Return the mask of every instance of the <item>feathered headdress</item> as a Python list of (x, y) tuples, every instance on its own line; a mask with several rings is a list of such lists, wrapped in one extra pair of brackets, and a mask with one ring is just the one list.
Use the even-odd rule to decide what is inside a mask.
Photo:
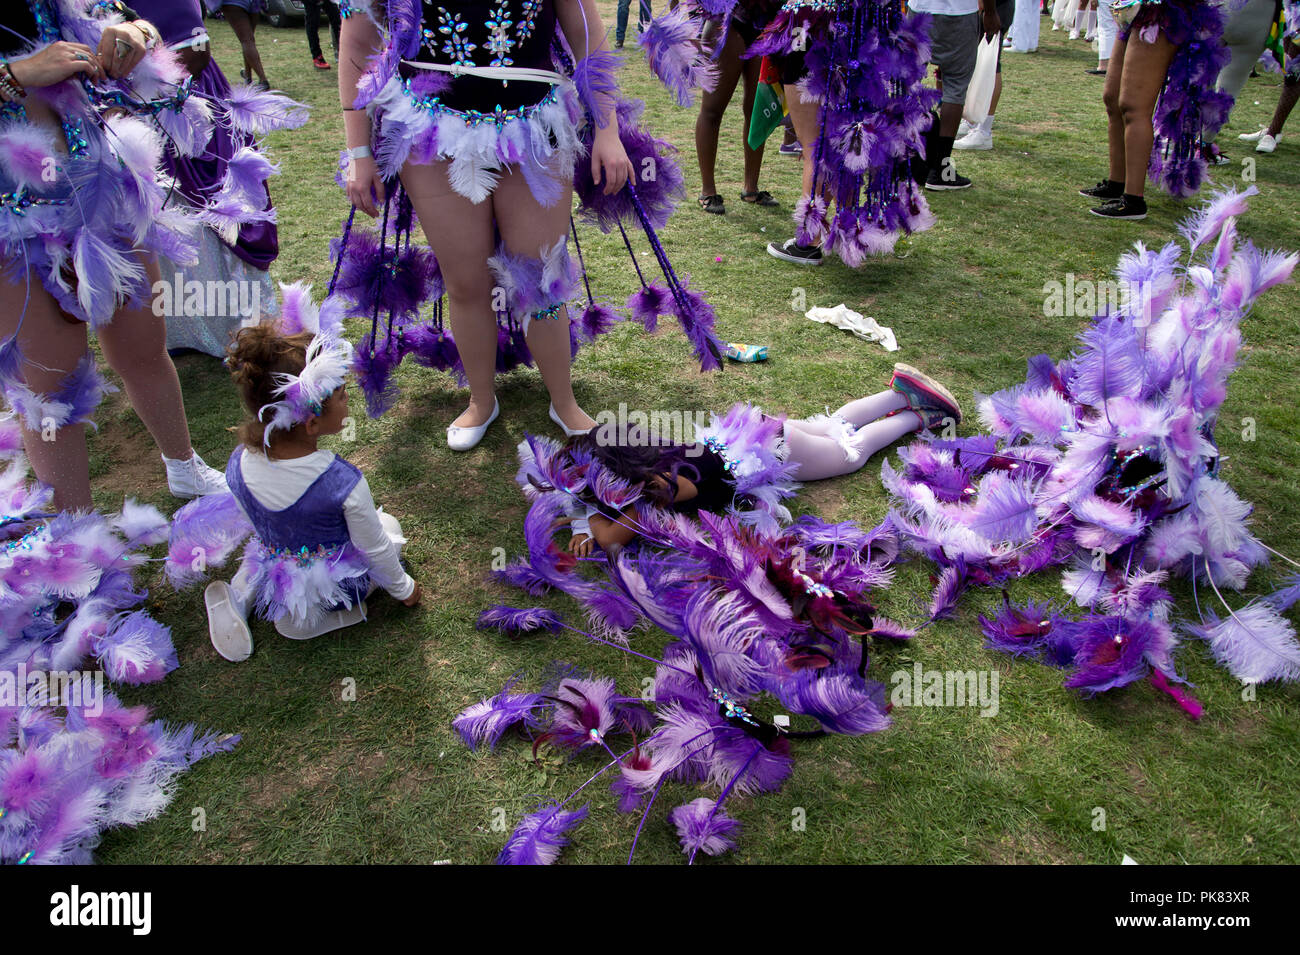
[(345, 382), (352, 358), (352, 346), (342, 335), (342, 305), (333, 299), (318, 308), (312, 300), (309, 286), (299, 282), (291, 285), (281, 284), (283, 303), (277, 326), (282, 334), (291, 335), (306, 332), (316, 335), (307, 349), (305, 368), (298, 374), (278, 373), (274, 376), (280, 400), (262, 406), (258, 411), (258, 419), (265, 423), (264, 441), (269, 444), (271, 433), (279, 429), (287, 430), (321, 413), (325, 402)]

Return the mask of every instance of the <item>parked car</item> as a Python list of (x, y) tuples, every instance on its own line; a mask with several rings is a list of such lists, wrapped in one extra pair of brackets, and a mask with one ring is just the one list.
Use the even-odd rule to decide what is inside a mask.
[(268, 0), (265, 18), (272, 27), (288, 27), (294, 21), (300, 22), (305, 21), (305, 7), (302, 0)]

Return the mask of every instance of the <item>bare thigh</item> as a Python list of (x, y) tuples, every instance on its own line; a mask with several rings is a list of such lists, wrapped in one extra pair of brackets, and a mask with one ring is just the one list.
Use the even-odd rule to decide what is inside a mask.
[(493, 205), (489, 200), (476, 204), (452, 190), (447, 174), (448, 161), (426, 164), (407, 163), (401, 170), (400, 178), (417, 214), (429, 245), (437, 259), (450, 298), (470, 298), (480, 294), (489, 294), (492, 283), (486, 262), (494, 252)]
[(568, 232), (572, 205), (572, 185), (567, 185), (560, 199), (553, 206), (543, 206), (534, 197), (521, 173), (513, 171), (503, 175), (491, 198), (496, 221), (506, 247), (514, 254), (539, 257), (542, 250), (551, 246)]

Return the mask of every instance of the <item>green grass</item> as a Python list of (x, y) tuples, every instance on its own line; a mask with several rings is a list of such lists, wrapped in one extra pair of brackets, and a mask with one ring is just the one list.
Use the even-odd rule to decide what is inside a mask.
[[(520, 670), (533, 682), (553, 657), (602, 671), (635, 693), (649, 666), (571, 637), (516, 642), (472, 628), (479, 610), (497, 601), (529, 606), (532, 598), (483, 582), (495, 554), (519, 552), (524, 503), (513, 483), (515, 445), (527, 429), (552, 434), (539, 376), (523, 369), (500, 379), (502, 418), (473, 453), (448, 452), (442, 432), (466, 400), (447, 377), (407, 366), (400, 374), (405, 400), (380, 421), (359, 420), (356, 442), (331, 445), (365, 469), (378, 499), (401, 518), (411, 541), (406, 554), (429, 595), (415, 612), (376, 598), (369, 625), (306, 643), (290, 643), (258, 624), (256, 655), (237, 667), (220, 660), (208, 645), (200, 593), (173, 594), (159, 576), (151, 580), (150, 609), (172, 627), (183, 665), (161, 685), (124, 694), (166, 718), (244, 734), (236, 751), (203, 762), (181, 782), (174, 804), (158, 821), (108, 835), (99, 856), (106, 862), (489, 862), (505, 840), (494, 819), (512, 824), (542, 796), (564, 796), (599, 766), (594, 757), (535, 765), (518, 741), (475, 755), (451, 733), (451, 717)], [(766, 257), (764, 243), (790, 235), (797, 164), (772, 154), (762, 180), (783, 205), (768, 211), (740, 204), (739, 105), (728, 112), (718, 178), (729, 212), (707, 217), (688, 201), (662, 236), (677, 268), (711, 296), (722, 338), (768, 344), (772, 360), (707, 376), (694, 370), (683, 336), (621, 327), (581, 354), (574, 373), (585, 408), (721, 409), (742, 398), (800, 416), (882, 388), (895, 358), (918, 364), (949, 384), (963, 400), (1022, 380), (1027, 355), (1068, 353), (1085, 320), (1043, 317), (1044, 282), (1106, 275), (1130, 242), (1165, 243), (1187, 207), (1153, 193), (1147, 221), (1120, 224), (1093, 219), (1075, 190), (1105, 173), (1101, 81), (1082, 72), (1096, 61), (1086, 47), (1045, 31), (1038, 54), (1006, 57), (1006, 87), (991, 153), (957, 155), (976, 188), (932, 198), (939, 224), (856, 272), (835, 263), (804, 272)], [(930, 627), (910, 646), (881, 652), (873, 663), (879, 679), (901, 668), (998, 669), (1002, 709), (992, 719), (958, 708), (901, 708), (890, 730), (864, 739), (830, 738), (797, 746), (794, 773), (780, 793), (728, 803), (745, 830), (730, 863), (1118, 862), (1124, 852), (1143, 863), (1296, 862), (1300, 854), (1295, 798), (1300, 781), (1300, 695), (1294, 686), (1260, 686), (1254, 700), (1195, 643), (1178, 657), (1208, 712), (1196, 725), (1144, 684), (1086, 702), (1062, 688), (1060, 672), (983, 650), (975, 618), (999, 598), (983, 591), (966, 598), (957, 619)], [(1269, 546), (1295, 553), (1300, 502), (1296, 341), (1300, 290), (1272, 291), (1243, 327), (1248, 344), (1219, 426), (1228, 481), (1256, 507), (1255, 530)], [(270, 150), (285, 172), (273, 185), (283, 241), (275, 278), (328, 282), (327, 241), (339, 233), (346, 203), (331, 181), (342, 136), (333, 76), (312, 71), (302, 30), (259, 30), (271, 81), (317, 109), (306, 130), (270, 137)], [(170, 509), (151, 441), (118, 395), (92, 439), (99, 505), (113, 509), (130, 492)], [(1300, 153), (1288, 142), (1256, 164), (1260, 195), (1239, 227), (1261, 247), (1298, 246)], [(238, 401), (216, 361), (196, 356), (178, 362), (197, 448), (218, 462), (233, 448)], [(871, 526), (887, 513), (876, 460), (856, 475), (808, 487), (799, 508)], [(624, 860), (638, 818), (617, 814), (607, 788), (590, 787), (593, 813), (562, 858), (572, 863)], [(690, 188), (697, 191), (692, 111), (675, 108), (638, 61), (623, 71), (627, 90), (646, 99), (652, 127), (679, 145)], [(799, 288), (810, 306), (844, 303), (893, 327), (902, 346), (897, 356), (805, 318), (790, 303)], [(665, 813), (701, 793), (689, 786), (667, 786), (640, 842), (639, 861), (675, 864), (683, 859)], [(583, 230), (589, 269), (600, 292), (617, 300), (633, 289), (620, 242)], [(1221, 142), (1235, 161), (1254, 157), (1235, 138), (1266, 120), (1278, 96), (1276, 78), (1253, 79)], [(930, 585), (926, 566), (909, 564), (880, 602), (893, 617), (916, 622)], [(215, 55), (234, 76), (239, 55), (227, 27), (215, 24)], [(1058, 597), (1055, 575), (1017, 584), (1016, 597)], [(1213, 172), (1216, 185), (1229, 185), (1242, 174), (1240, 164)], [(654, 654), (664, 637), (650, 632), (633, 645)], [(192, 831), (193, 808), (206, 810), (206, 832)], [(1243, 442), (1240, 421), (1254, 419), (1257, 439)], [(541, 601), (576, 618), (567, 598)]]

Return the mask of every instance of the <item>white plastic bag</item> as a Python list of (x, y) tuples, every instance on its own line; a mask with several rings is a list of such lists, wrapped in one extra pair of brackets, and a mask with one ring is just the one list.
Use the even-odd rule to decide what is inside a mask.
[(1002, 33), (991, 37), (983, 36), (978, 47), (976, 63), (971, 80), (967, 89), (963, 112), (963, 118), (972, 125), (980, 124), (987, 118), (994, 90), (998, 53), (1001, 47)]

